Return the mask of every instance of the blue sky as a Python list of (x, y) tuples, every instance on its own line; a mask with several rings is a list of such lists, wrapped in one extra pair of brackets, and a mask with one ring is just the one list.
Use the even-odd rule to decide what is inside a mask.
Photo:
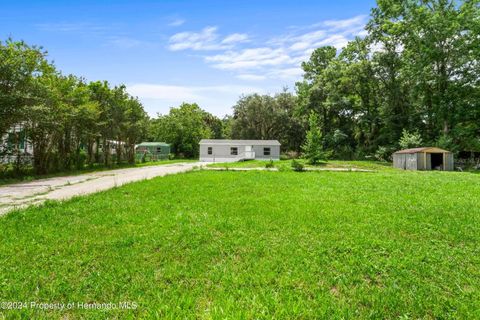
[(0, 1), (0, 39), (12, 38), (43, 46), (49, 53), (49, 57), (65, 74), (72, 73), (90, 80), (106, 80), (113, 84), (126, 84), (130, 93), (140, 98), (149, 114), (167, 113), (170, 107), (178, 106), (182, 102), (197, 102), (202, 108), (220, 117), (231, 112), (231, 108), (241, 94), (256, 92), (270, 94), (280, 91), (285, 86), (293, 89), (295, 81), (301, 78), (300, 62), (307, 59), (314, 48), (324, 45), (333, 45), (340, 48), (350, 39), (364, 34), (363, 28), (375, 0), (297, 1), (270, 0), (216, 1), (149, 1), (145, 0), (131, 1)]

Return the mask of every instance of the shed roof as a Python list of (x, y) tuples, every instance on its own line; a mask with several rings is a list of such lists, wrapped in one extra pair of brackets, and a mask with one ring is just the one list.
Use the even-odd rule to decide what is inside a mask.
[(281, 144), (276, 140), (237, 140), (217, 139), (202, 139), (199, 144), (212, 145), (258, 145), (262, 146), (265, 145), (269, 145), (280, 146)]
[(170, 145), (164, 142), (143, 142), (139, 144), (138, 143), (137, 147), (140, 146), (146, 146), (144, 147), (152, 146), (156, 147), (157, 146), (170, 146)]
[(435, 147), (420, 147), (416, 148), (406, 149), (395, 152), (395, 154), (405, 154), (424, 153), (450, 153), (450, 151), (449, 151)]

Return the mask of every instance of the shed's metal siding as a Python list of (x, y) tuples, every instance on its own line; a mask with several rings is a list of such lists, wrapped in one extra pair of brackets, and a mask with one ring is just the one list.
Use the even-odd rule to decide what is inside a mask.
[(425, 155), (427, 154), (423, 153), (416, 153), (417, 155), (417, 170), (425, 170), (426, 160)]
[(393, 166), (396, 168), (403, 169), (407, 168), (405, 166), (405, 162), (406, 156), (405, 154), (393, 154)]
[(408, 170), (417, 170), (417, 156), (418, 154), (414, 153), (416, 154), (406, 154), (406, 167), (404, 167)]
[(432, 170), (431, 163), (431, 155), (432, 154), (428, 153), (426, 155), (426, 169), (424, 170)]
[(443, 170), (448, 171), (454, 171), (454, 158), (452, 153), (445, 153), (444, 163), (445, 169)]

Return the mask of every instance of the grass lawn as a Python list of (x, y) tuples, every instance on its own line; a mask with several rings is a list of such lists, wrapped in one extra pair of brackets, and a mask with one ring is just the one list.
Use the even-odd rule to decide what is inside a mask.
[(0, 316), (24, 318), (138, 318), (239, 319), (386, 318), (391, 319), (426, 318), (480, 318), (480, 176), (467, 173), (441, 172), (406, 172), (386, 169), (375, 172), (233, 172), (199, 171), (153, 179), (62, 203), (49, 203), (44, 206), (11, 213), (0, 219), (0, 301), (72, 302), (101, 303), (128, 301), (138, 303), (137, 309), (43, 311), (38, 309), (0, 310)]
[(163, 160), (132, 164), (113, 164), (109, 167), (103, 165), (95, 164), (94, 168), (86, 167), (80, 170), (74, 170), (43, 175), (37, 175), (33, 173), (33, 169), (30, 169), (31, 173), (30, 173), (18, 178), (8, 178), (0, 176), (0, 186), (3, 185), (21, 182), (30, 181), (54, 177), (65, 176), (70, 176), (79, 175), (87, 173), (129, 168), (171, 164), (183, 162), (195, 162), (199, 160), (181, 159), (176, 159), (172, 160)]
[[(306, 168), (326, 168), (324, 169), (333, 168), (358, 169), (373, 170), (394, 170), (391, 163), (375, 161), (351, 161), (329, 160), (328, 162), (319, 164), (315, 166), (307, 164), (305, 160), (301, 159), (296, 160), (305, 165)], [(225, 163), (214, 163), (209, 165), (209, 167), (226, 168), (264, 168), (271, 161), (257, 160), (248, 160), (248, 161)], [(274, 161), (273, 163), (275, 167), (282, 171), (291, 171), (291, 166), (292, 160), (282, 160), (278, 161)]]

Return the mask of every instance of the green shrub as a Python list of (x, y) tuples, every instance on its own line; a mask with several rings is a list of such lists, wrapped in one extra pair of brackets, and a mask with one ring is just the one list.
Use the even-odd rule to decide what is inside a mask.
[(377, 161), (391, 161), (392, 151), (390, 148), (383, 146), (379, 146), (374, 156)]
[(402, 136), (399, 141), (399, 146), (400, 144), (401, 149), (407, 149), (411, 148), (420, 147), (421, 146), (423, 142), (420, 134), (418, 131), (412, 132), (408, 132), (408, 131), (404, 129), (402, 133)]
[(309, 129), (306, 134), (306, 139), (303, 145), (302, 144), (302, 149), (304, 154), (304, 158), (307, 159), (308, 163), (313, 165), (326, 160), (331, 156), (331, 152), (328, 152), (323, 149), (323, 139), (319, 124), (318, 115), (312, 111), (309, 117)]
[(274, 163), (272, 159), (271, 158), (269, 162), (265, 164), (265, 168), (273, 168), (275, 167)]
[(297, 172), (301, 172), (305, 171), (305, 169), (304, 165), (300, 162), (294, 159), (293, 158), (291, 165), (292, 169)]
[(175, 159), (175, 154), (171, 153), (168, 154), (168, 159), (171, 160)]

